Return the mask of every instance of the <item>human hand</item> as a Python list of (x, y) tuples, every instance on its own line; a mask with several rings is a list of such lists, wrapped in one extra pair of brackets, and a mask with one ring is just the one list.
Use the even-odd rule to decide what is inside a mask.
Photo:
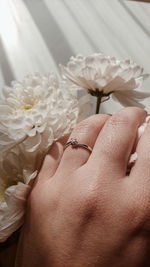
[(104, 266), (119, 267), (150, 266), (150, 258), (149, 254), (150, 246), (150, 166), (149, 162), (150, 158), (150, 144), (149, 140), (150, 132), (150, 126), (147, 127), (137, 146), (138, 159), (127, 177), (126, 172), (127, 166), (136, 138), (137, 130), (144, 120), (146, 116), (146, 112), (138, 108), (127, 108), (118, 112), (112, 116), (106, 115), (95, 115), (83, 121), (75, 128), (70, 137), (76, 138), (81, 143), (87, 144), (94, 149), (91, 154), (86, 150), (81, 148), (76, 149), (69, 146), (63, 153), (63, 144), (59, 142), (55, 143), (45, 158), (44, 162), (28, 201), (27, 214), (19, 244), (16, 266), (27, 267), (27, 266), (38, 267), (87, 267)]

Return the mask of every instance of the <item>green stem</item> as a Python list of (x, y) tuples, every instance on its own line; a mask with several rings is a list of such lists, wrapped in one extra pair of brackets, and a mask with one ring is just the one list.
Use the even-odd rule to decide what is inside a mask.
[(102, 96), (100, 94), (98, 97), (97, 95), (97, 100), (96, 109), (96, 113), (94, 114), (99, 114), (100, 107)]

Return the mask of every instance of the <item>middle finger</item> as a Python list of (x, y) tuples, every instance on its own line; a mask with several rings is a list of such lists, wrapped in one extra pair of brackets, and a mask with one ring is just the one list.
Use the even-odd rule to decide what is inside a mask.
[(89, 163), (93, 166), (97, 166), (100, 170), (104, 170), (105, 174), (110, 173), (115, 176), (121, 177), (126, 175), (127, 165), (136, 137), (138, 128), (144, 120), (146, 116), (146, 111), (135, 107), (130, 107), (121, 110), (115, 114), (107, 121), (99, 135), (95, 144), (92, 155), (89, 159)]

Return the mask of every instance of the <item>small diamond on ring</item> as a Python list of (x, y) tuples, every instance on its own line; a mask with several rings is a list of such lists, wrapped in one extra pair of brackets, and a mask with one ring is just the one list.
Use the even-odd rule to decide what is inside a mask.
[(70, 142), (72, 146), (77, 146), (78, 144), (78, 143), (77, 139), (73, 138), (71, 138)]

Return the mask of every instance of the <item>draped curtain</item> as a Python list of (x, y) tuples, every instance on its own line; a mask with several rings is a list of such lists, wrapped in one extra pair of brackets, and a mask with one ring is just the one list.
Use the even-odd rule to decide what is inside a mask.
[[(107, 55), (112, 55), (122, 59), (131, 58), (144, 67), (146, 72), (150, 72), (150, 65), (149, 61), (150, 49), (150, 4), (137, 1), (113, 0), (35, 0), (0, 0), (0, 88), (5, 84), (9, 85), (12, 80), (16, 79), (20, 80), (25, 75), (30, 72), (40, 71), (41, 72), (58, 71), (58, 64), (61, 63), (65, 64), (68, 60), (70, 56), (80, 53), (86, 55), (96, 52), (102, 52)], [(145, 83), (145, 89), (150, 89), (150, 81)]]

